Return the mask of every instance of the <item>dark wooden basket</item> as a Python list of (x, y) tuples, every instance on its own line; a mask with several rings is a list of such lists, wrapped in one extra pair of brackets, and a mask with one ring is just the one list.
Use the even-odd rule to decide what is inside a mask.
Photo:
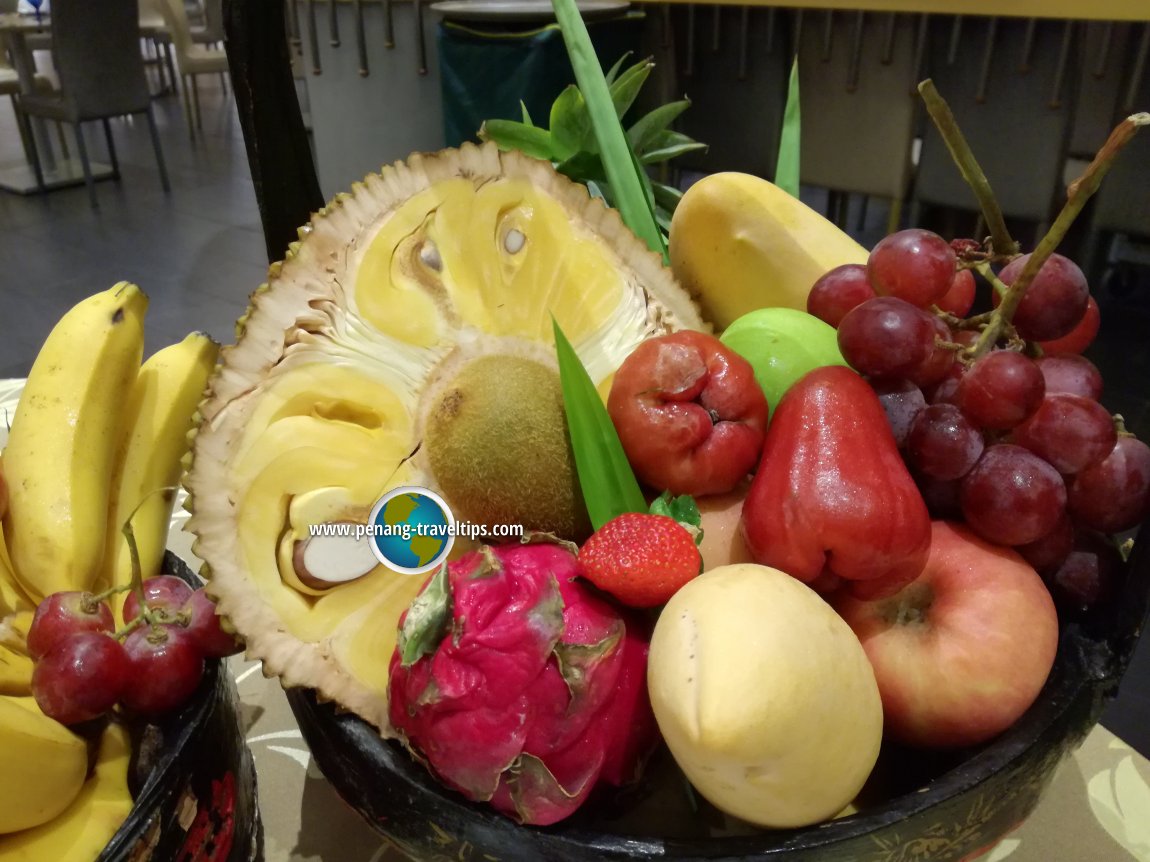
[(343, 798), (401, 850), (419, 861), (477, 859), (567, 862), (618, 859), (728, 860), (747, 859), (835, 862), (896, 862), (964, 860), (992, 845), (1031, 813), (1062, 760), (1082, 742), (1115, 692), (1133, 651), (1150, 598), (1150, 552), (1138, 545), (1128, 564), (1119, 597), (1111, 604), (1064, 628), (1054, 669), (1037, 701), (1011, 729), (981, 748), (945, 755), (928, 755), (886, 748), (877, 771), (896, 777), (902, 792), (853, 815), (810, 828), (721, 836), (707, 833), (705, 808), (697, 815), (694, 836), (690, 829), (643, 834), (624, 827), (626, 800), (602, 800), (559, 824), (548, 828), (523, 827), (484, 806), (473, 804), (441, 786), (399, 744), (382, 740), (369, 724), (317, 701), (311, 690), (288, 690), (289, 701), (317, 763)]
[[(132, 776), (135, 805), (128, 817), (96, 862), (254, 862), (263, 858), (263, 832), (259, 815), (254, 761), (242, 735), (236, 687), (221, 660), (210, 660), (200, 689), (184, 708), (159, 723), (134, 728)], [(164, 570), (196, 585), (195, 577), (184, 562), (169, 552), (165, 555)]]

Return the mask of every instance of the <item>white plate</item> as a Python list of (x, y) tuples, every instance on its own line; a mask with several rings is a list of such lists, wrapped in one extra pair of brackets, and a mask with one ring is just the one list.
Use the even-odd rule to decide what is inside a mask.
[[(555, 17), (550, 0), (443, 0), (430, 5), (431, 10), (441, 14), (445, 19), (453, 21), (538, 23), (554, 21)], [(627, 9), (631, 4), (625, 0), (579, 0), (577, 6), (585, 19), (591, 19), (619, 14)]]

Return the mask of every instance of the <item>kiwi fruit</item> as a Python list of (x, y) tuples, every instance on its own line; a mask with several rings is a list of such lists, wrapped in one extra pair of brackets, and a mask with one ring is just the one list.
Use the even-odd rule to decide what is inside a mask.
[(521, 524), (525, 531), (545, 531), (578, 542), (591, 533), (568, 435), (558, 368), (539, 356), (516, 353), (493, 353), (470, 357), (453, 357), (440, 379), (446, 381), (431, 392), (422, 417), (421, 453), (439, 490), (457, 518), (490, 527), (497, 524)]

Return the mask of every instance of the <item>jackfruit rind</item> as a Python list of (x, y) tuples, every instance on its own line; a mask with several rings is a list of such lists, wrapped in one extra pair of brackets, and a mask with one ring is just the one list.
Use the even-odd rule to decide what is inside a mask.
[(542, 162), (489, 145), (415, 155), (368, 177), (316, 214), (258, 290), (237, 326), (237, 343), (224, 349), (201, 410), (187, 482), (194, 546), (220, 610), (247, 642), (248, 655), (288, 686), (308, 686), (389, 733), (385, 680), (399, 615), (419, 591), (424, 577), (399, 574), (381, 565), (363, 577), (321, 590), (290, 572), (293, 548), (313, 522), (356, 519), (390, 488), (410, 484), (436, 488), (416, 452), (421, 401), (461, 343), (476, 353), (552, 349), (552, 314), (562, 327), (597, 384), (609, 377), (632, 349), (645, 338), (682, 328), (706, 329), (697, 309), (658, 257), (624, 227), (617, 213)]

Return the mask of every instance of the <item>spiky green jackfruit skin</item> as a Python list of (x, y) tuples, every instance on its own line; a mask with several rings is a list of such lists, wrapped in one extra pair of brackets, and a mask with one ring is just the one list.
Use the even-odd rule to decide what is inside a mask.
[(328, 588), (300, 575), (295, 550), (310, 527), (348, 511), (367, 511), (386, 491), (406, 483), (439, 489), (420, 450), (420, 421), (429, 394), (458, 363), (464, 345), (476, 354), (542, 350), (553, 355), (552, 316), (560, 323), (596, 383), (604, 382), (643, 339), (680, 328), (706, 329), (696, 307), (656, 255), (624, 228), (617, 214), (542, 162), (486, 145), (456, 149), (414, 156), (367, 177), (315, 215), (260, 287), (237, 325), (237, 343), (225, 347), (203, 403), (187, 483), (195, 550), (210, 575), (209, 592), (246, 642), (248, 654), (289, 686), (308, 686), (390, 733), (386, 702), (387, 670), (399, 616), (419, 590), (424, 578), (401, 575), (381, 565), (362, 577)]

